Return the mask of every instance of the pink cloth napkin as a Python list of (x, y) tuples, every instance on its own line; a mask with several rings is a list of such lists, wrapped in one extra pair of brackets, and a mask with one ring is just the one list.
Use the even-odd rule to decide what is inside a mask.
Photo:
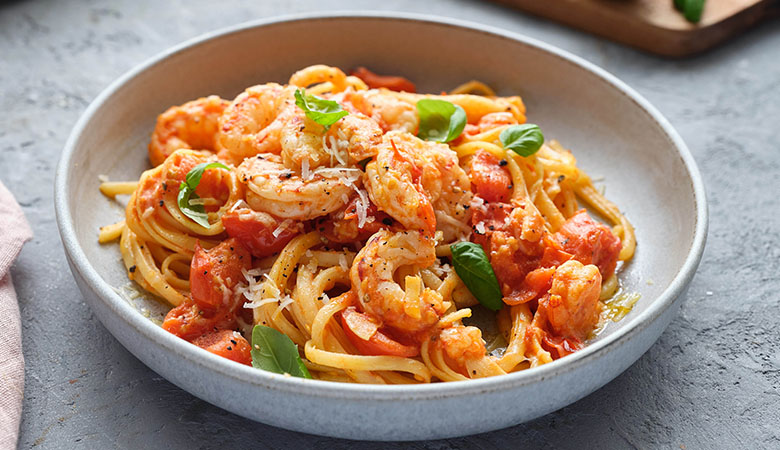
[(0, 183), (0, 448), (15, 448), (17, 444), (21, 415), (24, 384), (24, 361), (22, 351), (20, 314), (10, 272), (10, 267), (26, 241), (32, 238), (32, 232), (19, 206), (10, 192)]

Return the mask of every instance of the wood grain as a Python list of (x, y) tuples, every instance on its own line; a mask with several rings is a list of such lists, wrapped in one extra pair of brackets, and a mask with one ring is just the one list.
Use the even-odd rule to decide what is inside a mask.
[(707, 0), (701, 20), (698, 24), (689, 23), (678, 10), (674, 9), (672, 0), (495, 0), (519, 9), (635, 47), (651, 52), (667, 56), (682, 57), (704, 51), (744, 31), (761, 20), (778, 12), (778, 0)]

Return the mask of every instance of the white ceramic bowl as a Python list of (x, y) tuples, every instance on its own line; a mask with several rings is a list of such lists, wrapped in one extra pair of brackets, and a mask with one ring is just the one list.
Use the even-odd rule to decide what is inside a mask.
[[(450, 437), (498, 429), (529, 420), (572, 403), (610, 381), (640, 357), (652, 345), (670, 321), (697, 266), (704, 247), (707, 223), (705, 194), (697, 168), (683, 141), (656, 109), (624, 83), (590, 63), (533, 39), (475, 24), (403, 14), (346, 14), (326, 16), (301, 16), (256, 22), (218, 32), (176, 47), (131, 70), (106, 89), (89, 107), (71, 133), (58, 167), (55, 190), (57, 220), (72, 272), (86, 300), (109, 331), (150, 368), (194, 395), (237, 414), (269, 424), (310, 433), (357, 439), (406, 440)], [(97, 244), (98, 227), (123, 218), (121, 208), (98, 193), (98, 175), (105, 174), (113, 180), (135, 180), (147, 166), (146, 146), (157, 115), (169, 106), (212, 93), (231, 99), (249, 85), (270, 81), (285, 82), (293, 71), (318, 62), (348, 69), (363, 64), (380, 73), (401, 74), (416, 82), (421, 92), (437, 92), (471, 79), (483, 80), (504, 95), (520, 93), (527, 104), (529, 120), (573, 150), (581, 165), (593, 176), (606, 176), (607, 193), (637, 226), (638, 252), (621, 276), (627, 289), (643, 294), (632, 312), (582, 351), (541, 367), (500, 377), (472, 381), (409, 386), (367, 386), (291, 378), (243, 366), (211, 354), (169, 334), (149, 319), (164, 313), (164, 308), (152, 299), (126, 300), (114, 290), (127, 282), (117, 246)]]

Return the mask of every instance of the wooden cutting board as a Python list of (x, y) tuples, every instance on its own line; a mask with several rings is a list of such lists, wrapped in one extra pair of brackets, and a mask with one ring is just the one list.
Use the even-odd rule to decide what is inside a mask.
[(749, 28), (768, 16), (777, 14), (780, 9), (780, 0), (706, 0), (701, 21), (697, 24), (689, 23), (673, 5), (673, 0), (494, 0), (540, 16), (651, 52), (667, 56), (682, 57), (706, 50)]

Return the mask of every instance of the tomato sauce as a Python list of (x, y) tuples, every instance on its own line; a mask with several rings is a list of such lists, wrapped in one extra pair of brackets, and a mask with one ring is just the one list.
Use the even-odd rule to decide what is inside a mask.
[(621, 246), (620, 241), (607, 226), (595, 221), (583, 209), (568, 219), (557, 233), (552, 234), (545, 229), (535, 208), (524, 208), (522, 202), (508, 203), (483, 187), (490, 178), (482, 175), (484, 166), (495, 162), (482, 155), (476, 155), (472, 160), (470, 173), (477, 195), (472, 203), (472, 240), (482, 246), (488, 256), (502, 291), (504, 302), (509, 305), (529, 303), (532, 309), (541, 312), (538, 326), (543, 336), (541, 344), (555, 358), (564, 356), (582, 347), (582, 343), (595, 325), (600, 308), (598, 301), (602, 279), (614, 273)]

